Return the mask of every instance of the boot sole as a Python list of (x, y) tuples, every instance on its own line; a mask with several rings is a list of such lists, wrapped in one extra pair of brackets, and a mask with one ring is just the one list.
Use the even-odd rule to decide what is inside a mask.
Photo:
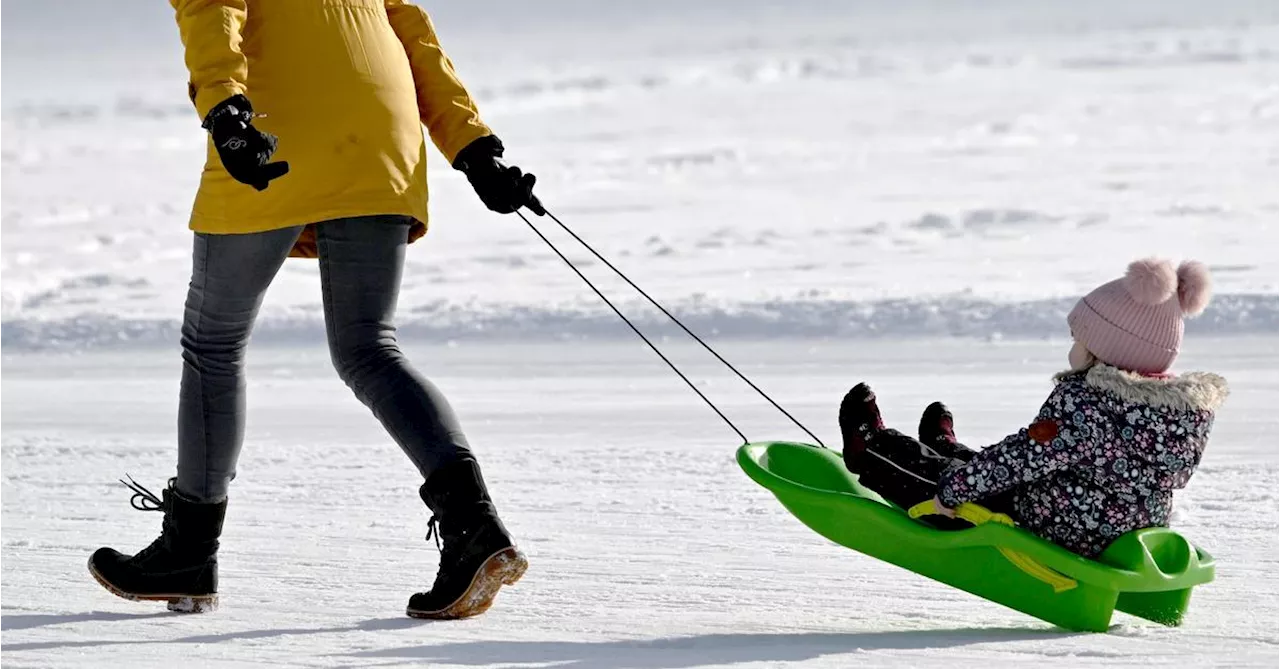
[(482, 614), (489, 609), (502, 585), (513, 585), (523, 576), (528, 567), (528, 561), (520, 551), (512, 546), (501, 550), (490, 556), (480, 567), (469, 586), (459, 598), (449, 605), (439, 610), (429, 611), (406, 608), (407, 615), (414, 618), (443, 620), (467, 618)]
[(166, 601), (168, 610), (181, 613), (203, 613), (215, 611), (219, 603), (217, 593), (205, 595), (173, 594), (149, 594), (143, 595), (126, 592), (115, 586), (105, 579), (96, 569), (90, 559), (88, 566), (89, 571), (96, 581), (109, 592), (124, 599), (132, 601)]

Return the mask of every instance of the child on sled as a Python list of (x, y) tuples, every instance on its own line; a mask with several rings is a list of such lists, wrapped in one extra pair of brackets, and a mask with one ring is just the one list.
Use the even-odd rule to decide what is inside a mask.
[[(845, 464), (863, 484), (904, 509), (932, 499), (936, 515), (949, 516), (963, 503), (975, 502), (1012, 517), (1021, 527), (1083, 556), (1094, 558), (1118, 537), (1132, 530), (1169, 524), (1173, 490), (1184, 487), (1200, 461), (1217, 410), (1229, 392), (1224, 378), (1214, 374), (1193, 372), (1177, 376), (1168, 373), (1181, 347), (1185, 317), (1198, 315), (1210, 300), (1208, 270), (1198, 262), (1187, 262), (1176, 268), (1167, 260), (1148, 259), (1131, 263), (1126, 276), (1101, 286), (1080, 300), (1067, 318), (1075, 342), (1069, 354), (1070, 369), (1055, 377), (1056, 386), (1031, 425), (979, 452), (957, 443), (951, 414), (941, 402), (930, 405), (923, 414), (916, 439), (884, 426), (872, 389), (861, 383), (844, 396), (839, 415)], [(959, 521), (939, 519), (939, 527), (960, 527)]]

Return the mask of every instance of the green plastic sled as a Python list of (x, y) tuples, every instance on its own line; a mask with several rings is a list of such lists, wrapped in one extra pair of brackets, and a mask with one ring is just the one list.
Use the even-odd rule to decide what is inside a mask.
[(1073, 631), (1107, 631), (1114, 609), (1169, 626), (1181, 624), (1194, 586), (1214, 580), (1214, 558), (1168, 528), (1148, 528), (1120, 536), (1096, 561), (1084, 558), (1011, 525), (1006, 517), (969, 504), (956, 511), (979, 525), (962, 531), (941, 531), (923, 525), (860, 484), (835, 451), (805, 444), (785, 442), (763, 442), (742, 445), (736, 459), (749, 477), (772, 492), (791, 513), (810, 528), (834, 542)]

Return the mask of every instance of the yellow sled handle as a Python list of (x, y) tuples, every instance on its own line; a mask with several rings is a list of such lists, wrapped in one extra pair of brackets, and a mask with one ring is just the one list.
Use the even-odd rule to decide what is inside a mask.
[[(1051, 586), (1056, 594), (1078, 587), (1077, 581), (1048, 567), (1026, 554), (1001, 546), (995, 547), (1013, 564), (1025, 573)], [(973, 503), (964, 503), (955, 509), (955, 516), (976, 526), (992, 522), (1012, 527), (1016, 524), (1008, 515), (994, 512), (980, 505)], [(914, 519), (929, 515), (937, 515), (933, 500), (927, 500), (911, 507), (908, 511), (908, 516)]]

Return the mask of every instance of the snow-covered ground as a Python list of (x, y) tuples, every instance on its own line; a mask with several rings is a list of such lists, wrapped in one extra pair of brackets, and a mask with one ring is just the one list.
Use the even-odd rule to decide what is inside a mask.
[[(257, 348), (251, 352), (249, 437), (230, 506), (222, 550), (222, 607), (215, 615), (180, 616), (113, 597), (91, 580), (83, 563), (99, 544), (138, 549), (156, 535), (160, 518), (128, 508), (128, 491), (113, 480), (126, 472), (156, 487), (173, 471), (176, 353), (5, 356), (3, 423), (3, 659), (6, 667), (264, 666), (451, 666), (668, 668), (797, 664), (832, 667), (923, 666), (1275, 666), (1277, 659), (1277, 345), (1274, 337), (1192, 341), (1181, 368), (1221, 371), (1234, 386), (1199, 472), (1176, 500), (1176, 526), (1219, 558), (1218, 580), (1198, 590), (1184, 628), (1167, 629), (1120, 615), (1110, 634), (1076, 635), (838, 547), (806, 529), (735, 466), (733, 435), (640, 344), (409, 346), (410, 354), (451, 394), (482, 458), (505, 517), (532, 560), (530, 572), (482, 618), (457, 623), (423, 623), (402, 616), (408, 594), (430, 583), (436, 555), (423, 539), (426, 521), (411, 466), (329, 369), (324, 350)], [(723, 352), (830, 443), (838, 439), (833, 419), (841, 392), (861, 377), (874, 383), (891, 423), (910, 425), (927, 402), (941, 398), (954, 405), (962, 438), (986, 444), (1025, 423), (1041, 402), (1066, 349), (1062, 343), (891, 342), (886, 343), (775, 341), (728, 345)], [(799, 434), (697, 351), (679, 345), (673, 353), (754, 439), (797, 438)]]
[[(538, 174), (541, 199), (643, 286), (706, 335), (827, 440), (834, 440), (835, 402), (857, 378), (874, 382), (892, 421), (909, 424), (928, 401), (943, 397), (957, 409), (962, 437), (983, 444), (1027, 423), (1066, 352), (1064, 314), (1080, 292), (1119, 275), (1128, 260), (1155, 253), (1203, 259), (1213, 270), (1219, 298), (1191, 325), (1183, 367), (1223, 372), (1234, 386), (1201, 471), (1178, 499), (1176, 525), (1219, 557), (1219, 580), (1198, 592), (1185, 628), (1170, 631), (1122, 618), (1109, 635), (1072, 635), (831, 545), (804, 528), (736, 469), (732, 434), (642, 347), (516, 218), (491, 216), (439, 155), (431, 155), (432, 233), (410, 250), (399, 316), (407, 349), (456, 402), (533, 569), (481, 620), (427, 625), (401, 616), (408, 594), (430, 583), (435, 561), (409, 465), (327, 368), (315, 262), (288, 261), (268, 296), (251, 353), (250, 434), (225, 534), (223, 610), (209, 617), (177, 617), (111, 597), (88, 578), (83, 562), (99, 544), (137, 548), (154, 538), (159, 518), (130, 511), (122, 473), (158, 487), (174, 468), (177, 323), (190, 269), (187, 217), (206, 143), (188, 103), (178, 33), (164, 2), (5, 0), (0, 165), (0, 335), (4, 351), (0, 575), (4, 666), (372, 666), (404, 664), (655, 668), (798, 662), (821, 666), (1276, 666), (1277, 646), (1278, 167), (1277, 5), (1269, 0), (991, 0), (976, 4), (941, 0), (651, 0), (645, 3), (502, 0), (427, 2), (447, 48), (516, 162)], [(675, 353), (756, 439), (802, 436), (697, 352), (676, 342)], [(599, 264), (566, 242), (567, 252), (643, 323), (655, 320)]]

